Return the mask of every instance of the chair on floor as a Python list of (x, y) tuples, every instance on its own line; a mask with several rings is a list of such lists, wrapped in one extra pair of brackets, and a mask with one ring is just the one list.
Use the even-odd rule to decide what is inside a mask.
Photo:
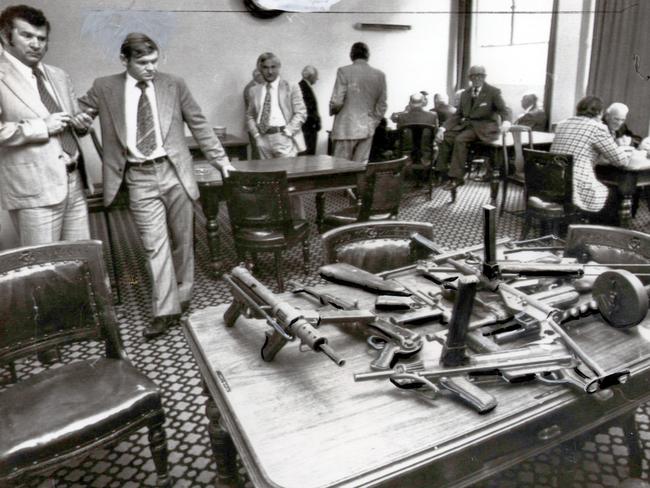
[(397, 217), (402, 194), (404, 172), (407, 156), (403, 156), (398, 159), (368, 164), (365, 173), (364, 184), (358, 189), (360, 196), (361, 204), (344, 208), (324, 216), (322, 230), (326, 230), (343, 225), (359, 222), (393, 219)]
[(20, 379), (0, 392), (0, 486), (20, 485), (33, 475), (49, 473), (67, 462), (84, 457), (95, 448), (109, 446), (146, 426), (149, 431), (149, 443), (158, 476), (159, 486), (168, 486), (166, 434), (164, 428), (165, 416), (158, 387), (130, 363), (122, 343), (103, 260), (101, 241), (75, 241), (19, 248), (0, 253), (0, 365), (6, 365), (45, 350), (60, 347), (66, 359), (66, 344), (82, 342), (90, 348), (99, 341), (100, 356), (66, 363)]
[(527, 236), (533, 219), (539, 220), (542, 234), (551, 233), (560, 236), (564, 233), (566, 226), (572, 223), (576, 215), (576, 209), (573, 203), (573, 159), (572, 155), (553, 153), (528, 149), (524, 149), (524, 171), (525, 219), (522, 232), (522, 240)]
[[(533, 150), (533, 137), (531, 128), (523, 125), (512, 125), (508, 130), (502, 134), (503, 154), (503, 172), (502, 176), (503, 186), (500, 213), (504, 213), (509, 183), (513, 183), (524, 187), (524, 160), (522, 134), (527, 132), (528, 148)], [(509, 132), (513, 139), (513, 148), (514, 156), (511, 161), (508, 154), (507, 137)]]
[(407, 156), (407, 169), (413, 171), (419, 185), (424, 180), (428, 187), (429, 201), (432, 197), (433, 187), (433, 168), (437, 154), (437, 148), (434, 141), (437, 129), (437, 125), (433, 124), (409, 124), (398, 127), (399, 136), (398, 137), (399, 143), (398, 156)]
[(273, 252), (277, 284), (280, 291), (284, 290), (283, 272), (281, 259), (282, 251), (298, 243), (302, 244), (304, 265), (306, 271), (309, 257), (309, 224), (306, 220), (292, 218), (286, 171), (252, 172), (232, 171), (224, 183), (226, 199), (234, 243), (238, 257), (243, 262), (246, 258), (246, 253), (250, 253), (255, 261), (258, 252)]
[(376, 273), (405, 266), (428, 257), (431, 251), (410, 238), (416, 232), (432, 241), (434, 237), (433, 224), (421, 222), (393, 221), (378, 221), (346, 225), (330, 230), (322, 235), (325, 264), (340, 262), (347, 263), (370, 272)]

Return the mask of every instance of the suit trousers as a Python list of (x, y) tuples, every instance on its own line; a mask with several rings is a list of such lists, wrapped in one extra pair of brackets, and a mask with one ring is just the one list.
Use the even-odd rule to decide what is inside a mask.
[(193, 222), (193, 203), (181, 183), (173, 165), (168, 159), (163, 162), (145, 166), (129, 165), (125, 177), (129, 195), (129, 208), (139, 232), (147, 260), (147, 265), (152, 285), (152, 308), (154, 317), (179, 314), (181, 310), (180, 303), (191, 300), (194, 277)]
[(344, 139), (334, 140), (334, 157), (336, 157), (354, 161), (367, 163), (369, 158), (373, 137), (362, 139)]
[(68, 181), (68, 192), (66, 198), (58, 204), (41, 207), (10, 210), (9, 213), (15, 228), (17, 229), (21, 246), (45, 244), (63, 240), (86, 240), (90, 238), (88, 210), (79, 171), (75, 170), (67, 175)]
[(465, 174), (465, 165), (467, 161), (470, 143), (480, 140), (473, 128), (468, 127), (460, 131), (449, 130), (445, 132), (443, 141), (440, 145), (438, 157), (438, 161), (436, 167), (439, 172), (448, 172), (449, 177), (455, 179), (463, 179)]
[(306, 150), (300, 153), (300, 155), (315, 155), (316, 151), (318, 131), (308, 131), (303, 129), (303, 135), (305, 140)]

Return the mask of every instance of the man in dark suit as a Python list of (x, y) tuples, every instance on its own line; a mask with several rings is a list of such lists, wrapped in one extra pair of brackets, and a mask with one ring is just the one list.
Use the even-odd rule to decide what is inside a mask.
[[(447, 172), (448, 180), (443, 189), (450, 191), (463, 184), (469, 144), (476, 141), (490, 142), (496, 140), (502, 131), (506, 130), (510, 125), (510, 111), (506, 106), (499, 89), (485, 83), (486, 73), (484, 66), (472, 66), (469, 71), (470, 87), (461, 93), (459, 105), (456, 112), (448, 118), (444, 125), (439, 128), (436, 137), (436, 141), (440, 146), (437, 168), (439, 172), (443, 173)], [(499, 124), (499, 116), (503, 121), (500, 128)]]
[(431, 111), (436, 113), (438, 117), (438, 121), (440, 124), (444, 124), (448, 118), (456, 112), (455, 107), (449, 104), (449, 99), (446, 94), (436, 93), (434, 96), (433, 103), (434, 105)]
[(525, 112), (515, 121), (515, 125), (522, 125), (530, 127), (534, 131), (546, 131), (547, 118), (546, 114), (543, 109), (542, 109), (537, 106), (538, 100), (537, 96), (531, 93), (523, 96), (521, 100), (521, 105)]
[(120, 56), (125, 72), (96, 79), (91, 88), (78, 102), (84, 111), (76, 118), (88, 127), (96, 115), (100, 117), (103, 148), (103, 192), (105, 205), (109, 207), (124, 182), (128, 190), (130, 211), (140, 235), (147, 260), (153, 291), (152, 304), (153, 320), (143, 331), (144, 338), (152, 338), (164, 333), (181, 312), (189, 309), (194, 279), (193, 222), (193, 201), (198, 199), (199, 193), (193, 170), (193, 160), (185, 141), (185, 124), (189, 129), (209, 162), (221, 170), (224, 178), (232, 167), (225, 152), (182, 78), (158, 71), (159, 48), (146, 34), (132, 33), (127, 35), (121, 47)]
[(318, 81), (318, 72), (315, 67), (308, 65), (302, 71), (302, 79), (299, 83), (307, 113), (307, 117), (302, 126), (302, 130), (305, 140), (306, 150), (299, 154), (314, 155), (316, 152), (318, 133), (321, 129), (321, 121), (319, 113), (317, 100), (313, 91), (312, 86)]

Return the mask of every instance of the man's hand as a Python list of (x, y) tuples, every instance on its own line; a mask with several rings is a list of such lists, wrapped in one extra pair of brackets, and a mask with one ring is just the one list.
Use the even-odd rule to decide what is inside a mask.
[(228, 177), (231, 170), (236, 170), (236, 169), (232, 164), (228, 163), (223, 165), (220, 168), (220, 170), (224, 179)]
[(60, 112), (51, 114), (44, 119), (49, 135), (56, 135), (64, 131), (71, 122), (71, 116), (64, 112)]
[(443, 142), (444, 138), (445, 128), (443, 127), (439, 127), (436, 133), (435, 138), (435, 142), (439, 144)]
[(93, 122), (93, 118), (85, 112), (81, 112), (71, 117), (71, 123), (73, 127), (77, 130), (87, 130), (91, 126)]

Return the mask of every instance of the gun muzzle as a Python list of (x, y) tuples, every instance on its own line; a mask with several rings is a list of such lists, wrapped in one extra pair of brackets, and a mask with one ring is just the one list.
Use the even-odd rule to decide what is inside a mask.
[(338, 355), (327, 343), (322, 343), (318, 348), (318, 350), (324, 353), (328, 357), (336, 364), (339, 366), (343, 366), (345, 364), (345, 360)]

